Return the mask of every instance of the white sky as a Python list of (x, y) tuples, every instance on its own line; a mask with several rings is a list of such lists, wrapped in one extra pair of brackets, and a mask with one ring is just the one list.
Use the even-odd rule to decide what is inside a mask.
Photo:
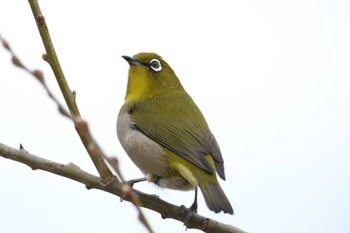
[[(225, 160), (227, 182), (221, 183), (235, 210), (235, 215), (215, 214), (208, 210), (201, 195), (199, 201), (199, 213), (252, 232), (348, 232), (350, 211), (350, 156), (350, 80), (349, 76), (350, 52), (350, 3), (346, 1), (300, 1), (175, 1), (170, 3), (165, 1), (61, 1), (41, 1), (41, 6), (63, 68), (71, 88), (77, 91), (77, 100), (83, 117), (89, 122), (95, 137), (106, 152), (119, 158), (123, 172), (127, 178), (141, 177), (141, 172), (134, 166), (120, 146), (115, 133), (115, 121), (125, 93), (128, 65), (121, 57), (144, 51), (158, 52), (171, 65), (187, 90), (199, 105), (219, 143)], [(0, 218), (1, 232), (126, 232), (147, 232), (138, 221), (134, 208), (126, 202), (120, 203), (117, 197), (95, 190), (87, 191), (81, 184), (40, 171), (33, 171), (24, 165), (0, 158)], [(17, 149), (20, 143), (31, 153), (62, 163), (72, 162), (92, 173), (96, 172), (71, 123), (59, 115), (53, 102), (47, 98), (43, 88), (31, 77), (11, 64), (9, 54), (0, 48), (0, 141)], [(0, 32), (28, 67), (43, 69), (50, 88), (62, 100), (57, 84), (47, 64), (40, 59), (44, 50), (27, 1), (0, 1)], [(140, 190), (155, 194), (172, 203), (190, 205), (193, 199), (193, 192), (165, 191), (146, 183), (135, 186)], [(162, 220), (158, 214), (144, 210), (156, 233), (186, 231), (181, 223), (171, 220)]]

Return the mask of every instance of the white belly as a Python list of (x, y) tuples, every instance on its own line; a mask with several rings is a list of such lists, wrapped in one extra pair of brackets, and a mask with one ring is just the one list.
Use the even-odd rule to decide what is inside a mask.
[(165, 188), (180, 190), (190, 190), (194, 188), (192, 185), (177, 172), (172, 170), (169, 164), (166, 153), (161, 145), (146, 136), (141, 132), (133, 127), (134, 123), (128, 113), (122, 109), (119, 114), (117, 122), (117, 132), (118, 138), (122, 146), (130, 158), (134, 163), (143, 173), (149, 177), (152, 177), (152, 181), (158, 185)]
[(133, 128), (133, 123), (128, 112), (124, 111), (119, 113), (117, 124), (117, 132), (118, 138), (122, 146), (128, 155), (138, 168), (145, 174), (155, 175), (159, 177), (169, 177), (169, 167), (166, 154), (162, 146), (156, 142), (146, 136), (138, 130)]

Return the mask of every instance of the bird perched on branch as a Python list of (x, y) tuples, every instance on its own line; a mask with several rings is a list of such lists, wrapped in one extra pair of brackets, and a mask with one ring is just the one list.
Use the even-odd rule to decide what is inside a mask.
[(152, 182), (164, 188), (179, 190), (195, 190), (195, 199), (189, 210), (189, 217), (197, 210), (197, 189), (200, 188), (209, 209), (217, 213), (221, 211), (225, 213), (233, 214), (233, 210), (229, 201), (219, 183), (216, 174), (225, 181), (224, 163), (219, 146), (214, 136), (211, 132), (203, 115), (192, 99), (185, 90), (171, 67), (158, 55), (154, 53), (140, 53), (132, 57), (122, 56), (130, 65), (125, 102), (119, 113), (117, 123), (117, 132), (119, 141), (128, 155), (135, 164), (146, 176), (142, 179), (134, 180), (134, 182), (145, 180)]

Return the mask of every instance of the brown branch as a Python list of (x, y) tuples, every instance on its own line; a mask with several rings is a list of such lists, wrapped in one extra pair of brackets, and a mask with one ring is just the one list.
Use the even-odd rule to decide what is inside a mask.
[[(119, 168), (119, 164), (117, 158), (109, 158), (104, 154), (102, 154), (100, 150), (96, 147), (96, 144), (89, 144), (91, 145), (87, 148), (90, 154), (95, 157), (105, 158), (116, 172), (123, 185), (122, 188), (124, 193), (123, 195), (123, 199), (127, 196), (128, 196), (130, 201), (133, 203), (136, 208), (138, 212), (138, 217), (141, 223), (147, 228), (150, 233), (154, 233), (150, 225), (144, 215), (140, 207), (141, 205), (140, 201), (137, 195), (132, 189), (130, 186), (124, 179)], [(90, 135), (90, 133), (87, 122), (83, 120), (79, 120), (81, 121), (76, 122), (76, 126), (83, 135)], [(116, 182), (120, 183), (121, 182), (115, 181)]]
[(103, 156), (95, 156), (91, 154), (89, 148), (93, 147), (98, 151), (98, 155), (104, 154), (93, 138), (91, 134), (82, 132), (80, 128), (77, 126), (77, 122), (81, 121), (82, 118), (79, 111), (78, 107), (76, 103), (76, 92), (71, 90), (65, 78), (63, 71), (61, 67), (52, 42), (45, 19), (41, 12), (39, 4), (36, 0), (28, 0), (33, 13), (36, 23), (46, 51), (46, 54), (43, 55), (43, 59), (48, 62), (52, 69), (56, 78), (58, 84), (63, 95), (69, 110), (70, 114), (75, 125), (76, 130), (81, 140), (96, 168), (101, 178), (102, 182), (107, 183), (112, 176), (112, 172), (108, 167), (103, 158)]
[[(110, 193), (119, 197), (123, 197), (127, 201), (131, 201), (129, 195), (125, 195), (125, 186), (114, 177), (106, 184), (102, 183), (99, 177), (93, 175), (81, 169), (72, 163), (65, 165), (39, 157), (30, 153), (23, 149), (15, 149), (0, 143), (0, 156), (12, 160), (28, 165), (31, 169), (35, 170), (39, 169), (45, 171), (80, 182), (85, 185), (87, 189), (98, 189)], [(146, 194), (137, 190), (133, 189), (133, 191), (138, 197), (141, 206), (157, 212), (164, 218), (172, 218), (184, 223), (187, 228), (193, 228), (201, 230), (208, 233), (220, 232), (221, 233), (244, 233), (244, 231), (230, 225), (221, 223), (215, 220), (196, 214), (195, 214), (189, 219), (185, 221), (187, 214), (187, 208), (183, 206), (177, 206), (164, 201), (155, 195)]]
[(17, 67), (22, 69), (29, 74), (39, 81), (39, 82), (43, 87), (46, 91), (48, 95), (56, 104), (59, 112), (64, 116), (70, 119), (70, 115), (66, 109), (62, 106), (58, 100), (50, 90), (47, 85), (45, 81), (45, 77), (42, 71), (38, 69), (32, 70), (31, 70), (26, 66), (23, 63), (15, 53), (12, 49), (8, 41), (6, 40), (0, 35), (0, 40), (4, 48), (10, 53), (12, 57), (11, 59), (13, 64)]

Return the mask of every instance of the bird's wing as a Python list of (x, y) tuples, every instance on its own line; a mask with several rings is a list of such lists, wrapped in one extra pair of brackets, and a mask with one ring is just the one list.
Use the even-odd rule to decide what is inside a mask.
[(196, 165), (205, 171), (209, 173), (215, 172), (212, 166), (206, 158), (209, 153), (213, 158), (216, 170), (219, 176), (223, 179), (225, 179), (223, 160), (218, 144), (213, 134), (208, 130), (202, 128), (196, 124), (193, 120), (184, 118), (176, 119), (170, 121), (168, 117), (159, 117), (159, 113), (160, 109), (157, 110), (157, 114), (148, 109), (146, 104), (140, 104), (132, 110), (139, 112), (136, 114), (130, 113), (135, 123), (135, 127), (147, 136), (178, 155)]

